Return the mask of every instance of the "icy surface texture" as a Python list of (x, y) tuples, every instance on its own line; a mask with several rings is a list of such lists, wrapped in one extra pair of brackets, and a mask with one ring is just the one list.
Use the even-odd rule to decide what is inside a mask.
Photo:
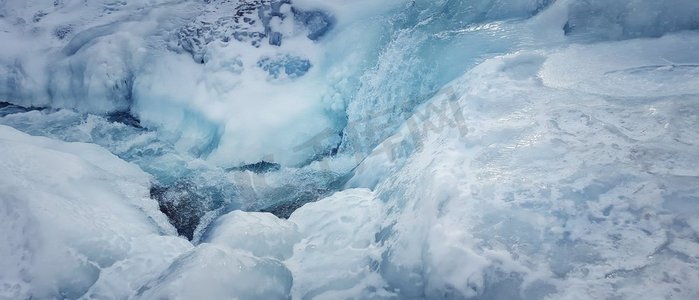
[(292, 296), (296, 299), (332, 299), (361, 298), (366, 299), (396, 296), (384, 290), (385, 282), (375, 271), (381, 262), (380, 253), (375, 240), (375, 235), (379, 230), (382, 217), (382, 205), (369, 190), (357, 189), (340, 192), (319, 202), (307, 204), (292, 214), (289, 220), (297, 225), (303, 239), (294, 246), (294, 256), (285, 262), (295, 275)]
[[(58, 1), (54, 6), (47, 3), (10, 1), (1, 7), (2, 39), (13, 44), (0, 50), (0, 100), (27, 107), (71, 108), (82, 112), (98, 114), (127, 113), (137, 117), (145, 127), (161, 131), (163, 140), (175, 146), (177, 150), (224, 167), (237, 167), (265, 160), (291, 166), (306, 164), (318, 156), (312, 148), (289, 151), (327, 129), (334, 131), (337, 136), (318, 146), (321, 152), (327, 152), (339, 143), (341, 107), (333, 107), (314, 91), (324, 89), (318, 81), (324, 75), (312, 71), (322, 52), (316, 43), (332, 28), (333, 18), (321, 11), (295, 9), (286, 1), (89, 1)], [(262, 37), (270, 41), (261, 43)]]
[(349, 185), (372, 188), (387, 207), (378, 239), (384, 248), (379, 272), (403, 297), (524, 299), (589, 297), (596, 298), (692, 298), (697, 296), (697, 218), (692, 215), (699, 200), (697, 142), (697, 76), (690, 76), (699, 60), (696, 52), (683, 51), (699, 47), (696, 33), (687, 33), (654, 40), (637, 40), (588, 46), (573, 46), (554, 52), (522, 52), (488, 60), (445, 88), (439, 95), (417, 111), (400, 132), (386, 141), (363, 163)]
[(60, 1), (3, 1), (0, 11), (3, 30), (0, 34), (3, 40), (13, 46), (1, 48), (0, 73), (3, 79), (0, 97), (25, 106), (45, 106), (79, 108), (84, 111), (101, 113), (129, 109), (133, 77), (143, 56), (143, 47), (150, 43), (145, 40), (159, 34), (154, 30), (167, 28), (174, 25), (166, 22), (156, 26), (156, 22), (146, 22), (147, 19), (156, 19), (173, 12), (153, 9), (177, 1), (93, 1), (64, 0)]
[(324, 164), (317, 163), (301, 169), (280, 167), (270, 163), (261, 163), (225, 170), (210, 165), (189, 155), (178, 152), (173, 146), (165, 141), (155, 132), (134, 126), (134, 119), (117, 115), (103, 117), (94, 115), (76, 113), (68, 110), (30, 109), (5, 104), (0, 110), (0, 114), (9, 113), (0, 119), (0, 123), (20, 128), (29, 133), (72, 141), (94, 143), (102, 146), (123, 159), (133, 162), (155, 177), (154, 183), (150, 190), (151, 197), (159, 201), (161, 209), (166, 213), (181, 235), (198, 240), (211, 221), (222, 214), (237, 209), (256, 211), (263, 210), (287, 217), (297, 208), (307, 202), (319, 199), (342, 187), (345, 180), (341, 175), (355, 166), (356, 160), (340, 161)]
[(233, 249), (245, 250), (259, 257), (271, 257), (280, 260), (288, 259), (292, 254), (293, 250), (293, 245), (297, 243), (300, 236), (297, 225), (291, 222), (278, 218), (271, 214), (267, 213), (257, 213), (253, 214), (240, 211), (234, 211), (219, 218), (212, 226), (211, 232), (206, 235), (204, 242), (226, 246)]
[[(365, 155), (411, 115), (415, 107), (430, 98), (445, 84), (485, 58), (530, 46), (533, 35), (517, 23), (547, 10), (558, 10), (560, 21), (547, 23), (547, 30), (563, 31), (573, 42), (660, 36), (664, 33), (697, 28), (697, 1), (681, 0), (659, 1), (643, 0), (609, 3), (605, 1), (550, 1), (546, 0), (416, 1), (398, 0), (376, 3), (370, 1), (258, 0), (232, 1), (68, 1), (38, 2), (4, 1), (2, 8), (2, 38), (14, 45), (0, 49), (1, 100), (24, 106), (67, 108), (101, 114), (127, 111), (141, 120), (143, 126), (159, 131), (163, 140), (174, 145), (180, 151), (222, 167), (236, 167), (266, 161), (288, 166), (302, 166), (333, 153)], [(315, 139), (316, 147), (303, 147), (303, 142)]]
[[(8, 239), (1, 249), (7, 263), (2, 271), (3, 297), (16, 298), (41, 297), (78, 298), (82, 296), (115, 298), (189, 298), (193, 297), (218, 298), (234, 295), (244, 298), (265, 299), (281, 299), (289, 297), (292, 281), (291, 273), (281, 261), (291, 258), (295, 246), (301, 249), (291, 265), (300, 278), (308, 278), (297, 293), (323, 293), (351, 288), (342, 279), (352, 283), (358, 282), (364, 275), (352, 272), (338, 278), (331, 266), (337, 264), (336, 256), (347, 257), (346, 266), (368, 273), (370, 260), (365, 250), (371, 248), (371, 234), (378, 226), (377, 203), (368, 191), (346, 192), (329, 199), (327, 203), (340, 206), (340, 210), (329, 210), (322, 213), (325, 208), (309, 206), (296, 212), (290, 221), (280, 220), (270, 214), (234, 212), (220, 218), (215, 224), (202, 245), (194, 249), (186, 240), (172, 236), (174, 232), (148, 195), (149, 176), (136, 167), (119, 160), (105, 150), (90, 144), (69, 144), (38, 137), (31, 137), (3, 125), (1, 133), (4, 162), (2, 210), (4, 216), (1, 229)], [(305, 251), (315, 247), (326, 255), (321, 264), (306, 270), (318, 257)], [(324, 236), (330, 234), (342, 236), (342, 240), (335, 239), (332, 244), (326, 244)]]
[(65, 143), (24, 135), (0, 126), (2, 151), (0, 225), (8, 243), (0, 244), (0, 298), (93, 298), (398, 299), (699, 299), (699, 193), (698, 154), (699, 44), (696, 1), (451, 0), (142, 1), (4, 1), (0, 1), (0, 38), (12, 46), (0, 47), (0, 122), (28, 133), (65, 141), (93, 143), (138, 166), (150, 176), (93, 145)]
[(139, 290), (136, 299), (191, 299), (195, 298), (208, 299), (288, 299), (292, 281), (291, 273), (279, 261), (251, 256), (245, 253), (208, 244), (203, 244), (192, 251), (180, 257), (156, 279), (147, 284)]
[(181, 28), (177, 34), (179, 47), (192, 54), (194, 60), (204, 64), (207, 45), (215, 41), (228, 42), (232, 40), (247, 43), (255, 47), (260, 47), (264, 43), (274, 46), (281, 46), (285, 36), (291, 35), (294, 27), (305, 32), (308, 38), (312, 40), (317, 40), (326, 34), (333, 25), (334, 19), (325, 12), (316, 10), (308, 11), (293, 8), (290, 0), (250, 0), (236, 1), (224, 0), (218, 1), (206, 1), (205, 12), (190, 23)]
[(612, 2), (599, 0), (591, 1), (570, 1), (569, 17), (564, 28), (566, 34), (576, 39), (586, 40), (615, 39), (624, 39), (642, 37), (657, 37), (669, 32), (685, 30), (699, 29), (699, 20), (696, 16), (699, 11), (699, 2), (688, 0), (654, 1), (646, 0), (624, 1)]
[[(352, 17), (361, 20), (351, 26), (339, 27), (341, 33), (331, 42), (346, 47), (342, 41), (347, 39), (360, 40), (370, 37), (366, 42), (350, 46), (353, 52), (338, 60), (337, 66), (370, 64), (355, 74), (343, 75), (359, 81), (344, 83), (346, 89), (339, 94), (350, 94), (347, 100), (347, 125), (344, 130), (342, 151), (364, 154), (390, 135), (412, 114), (415, 107), (430, 98), (440, 87), (480, 61), (482, 57), (504, 53), (523, 42), (518, 38), (522, 35), (520, 27), (505, 20), (528, 18), (536, 14), (548, 5), (547, 1), (404, 1), (390, 14), (364, 19), (362, 15)], [(340, 11), (354, 11), (356, 6), (372, 6), (360, 1), (352, 5), (344, 1), (329, 1)], [(405, 85), (410, 85), (411, 89), (404, 89)], [(368, 62), (365, 57), (372, 57)]]
[(0, 126), (0, 149), (3, 159), (0, 163), (0, 190), (0, 231), (4, 239), (0, 246), (1, 265), (0, 278), (0, 297), (5, 299), (60, 298), (73, 299), (89, 295), (97, 297), (120, 298), (128, 296), (131, 290), (168, 266), (170, 260), (192, 246), (186, 240), (170, 236), (174, 230), (157, 208), (157, 203), (148, 197), (149, 176), (136, 167), (120, 160), (102, 148), (89, 144), (59, 142), (40, 137), (32, 137), (5, 126)]

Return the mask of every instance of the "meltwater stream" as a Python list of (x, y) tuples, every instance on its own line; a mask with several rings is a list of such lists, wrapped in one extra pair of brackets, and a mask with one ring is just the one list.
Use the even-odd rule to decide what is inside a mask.
[(0, 230), (7, 241), (0, 248), (0, 298), (211, 299), (462, 299), (699, 298), (699, 133), (699, 2), (688, 0), (651, 1), (553, 0), (420, 0), (354, 1), (286, 0), (24, 1), (0, 0), (0, 69), (0, 187)]

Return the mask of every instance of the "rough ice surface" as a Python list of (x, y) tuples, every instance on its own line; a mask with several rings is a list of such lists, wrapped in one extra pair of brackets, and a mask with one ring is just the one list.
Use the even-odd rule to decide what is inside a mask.
[(556, 0), (386, 0), (209, 0), (0, 1), (0, 127), (0, 234), (0, 299), (194, 299), (699, 299), (699, 16), (699, 2), (691, 0), (652, 1)]
[(271, 259), (254, 257), (242, 252), (235, 251), (209, 244), (202, 244), (192, 251), (177, 258), (168, 269), (159, 276), (138, 290), (136, 298), (141, 299), (191, 299), (195, 298), (210, 299), (287, 299), (292, 283), (292, 278), (290, 273), (281, 262)]
[(284, 219), (280, 219), (269, 213), (248, 213), (240, 211), (235, 211), (221, 217), (213, 224), (211, 232), (206, 235), (204, 242), (225, 246), (234, 249), (244, 250), (249, 252), (258, 257), (271, 257), (279, 260), (283, 260), (290, 257), (293, 252), (293, 247), (301, 237), (297, 225)]
[[(693, 64), (699, 57), (677, 50), (698, 47), (695, 32), (649, 40), (633, 40), (610, 44), (571, 47), (550, 52), (522, 52), (488, 60), (445, 88), (445, 92), (420, 109), (400, 132), (386, 141), (364, 162), (348, 185), (371, 188), (388, 206), (382, 225), (383, 258), (379, 273), (408, 297), (476, 297), (501, 299), (576, 298), (582, 293), (592, 298), (694, 298), (698, 292), (693, 283), (697, 278), (696, 252), (675, 250), (675, 244), (696, 243), (696, 219), (686, 212), (695, 210), (698, 198), (696, 144), (696, 94), (691, 95), (697, 79), (686, 77), (686, 69), (674, 73), (672, 63), (658, 68), (658, 56), (681, 65)], [(610, 93), (605, 82), (592, 87), (575, 83), (582, 77), (601, 81), (605, 74), (624, 80)], [(638, 56), (632, 65), (622, 59), (636, 49), (652, 48), (658, 55)], [(605, 53), (608, 59), (588, 60), (584, 53)], [(586, 66), (571, 70), (567, 64), (582, 58)], [(633, 73), (621, 79), (617, 72)], [(640, 85), (649, 91), (639, 96)]]
[(295, 275), (292, 296), (297, 299), (333, 299), (356, 298), (368, 299), (375, 298), (395, 297), (396, 295), (385, 290), (386, 282), (375, 272), (381, 261), (379, 248), (375, 240), (375, 235), (379, 232), (382, 215), (382, 204), (375, 199), (371, 190), (357, 189), (340, 192), (319, 202), (307, 204), (292, 214), (288, 220), (298, 225), (302, 238), (294, 247), (294, 255), (285, 262)]
[(191, 246), (186, 240), (172, 236), (174, 229), (158, 210), (156, 202), (148, 198), (149, 176), (137, 167), (120, 160), (104, 149), (92, 144), (66, 143), (39, 137), (31, 137), (7, 126), (0, 126), (0, 152), (3, 158), (0, 169), (2, 195), (0, 199), (0, 228), (3, 238), (0, 248), (2, 259), (0, 277), (0, 297), (7, 299), (50, 298), (77, 298), (89, 295), (115, 297), (128, 296), (130, 290), (169, 265), (169, 261)]
[[(129, 112), (140, 119), (144, 127), (160, 129), (164, 137), (181, 151), (225, 167), (234, 167), (266, 160), (293, 166), (307, 163), (316, 154), (310, 150), (287, 151), (329, 128), (338, 133), (342, 129), (333, 121), (341, 111), (322, 99), (321, 94), (311, 92), (324, 88), (317, 83), (323, 74), (312, 70), (321, 50), (314, 40), (320, 39), (318, 16), (297, 20), (289, 4), (276, 1), (215, 1), (208, 3), (197, 1), (59, 1), (55, 4), (12, 1), (3, 4), (2, 37), (14, 46), (2, 49), (0, 97), (19, 105), (75, 109), (82, 112), (97, 113)], [(54, 27), (70, 24), (72, 29), (61, 38), (54, 36)], [(261, 42), (264, 37), (283, 36), (285, 44)], [(323, 148), (331, 148), (338, 141), (328, 140)], [(293, 84), (278, 78), (301, 79)], [(44, 17), (29, 20), (36, 12)], [(308, 26), (314, 35), (309, 39)], [(294, 58), (281, 60), (275, 57)]]

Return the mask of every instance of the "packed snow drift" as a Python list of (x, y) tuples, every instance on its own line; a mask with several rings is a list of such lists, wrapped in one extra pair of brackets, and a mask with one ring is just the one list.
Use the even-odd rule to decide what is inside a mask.
[(66, 0), (44, 1), (0, 0), (0, 189), (0, 299), (698, 299), (699, 290), (699, 2), (691, 0), (436, 0), (329, 0)]

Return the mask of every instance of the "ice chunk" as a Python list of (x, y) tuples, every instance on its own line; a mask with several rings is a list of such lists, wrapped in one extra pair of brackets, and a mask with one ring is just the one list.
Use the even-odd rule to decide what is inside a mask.
[[(64, 51), (76, 51), (66, 58), (56, 63), (50, 68), (52, 75), (48, 82), (51, 98), (51, 106), (55, 108), (78, 108), (83, 112), (106, 113), (117, 111), (128, 111), (132, 103), (133, 65), (129, 64), (135, 60), (129, 53), (131, 49), (141, 47), (132, 35), (122, 34), (101, 38), (105, 41), (91, 47), (75, 46), (69, 44), (66, 48), (74, 47), (77, 49), (64, 49)], [(113, 33), (108, 31), (101, 33), (105, 35)], [(73, 40), (79, 39), (79, 34)]]
[[(3, 30), (3, 40), (11, 41), (12, 46), (0, 50), (0, 74), (3, 84), (0, 95), (8, 101), (25, 106), (46, 106), (76, 109), (84, 112), (105, 113), (128, 110), (131, 102), (131, 85), (136, 68), (140, 62), (147, 42), (142, 38), (154, 35), (155, 28), (167, 31), (176, 21), (158, 24), (139, 22), (148, 17), (156, 18), (163, 10), (152, 14), (154, 4), (165, 4), (170, 14), (185, 18), (189, 13), (182, 7), (188, 7), (186, 3), (178, 4), (166, 1), (130, 1), (117, 6), (118, 10), (104, 13), (103, 8), (114, 3), (103, 3), (111, 1), (95, 1), (88, 3), (77, 1), (65, 1), (53, 7), (48, 3), (30, 3), (24, 4), (14, 1), (4, 4), (3, 11), (17, 18), (33, 15), (40, 16), (30, 27), (17, 24), (7, 24), (7, 30)], [(36, 9), (43, 13), (35, 15)]]
[(296, 223), (303, 238), (294, 248), (294, 255), (285, 262), (295, 276), (292, 294), (295, 298), (335, 299), (340, 298), (375, 298), (386, 297), (391, 294), (384, 290), (384, 281), (375, 271), (380, 263), (380, 252), (375, 240), (382, 218), (382, 205), (369, 190), (358, 189), (344, 191), (314, 203), (307, 204), (293, 213), (288, 221)]
[(97, 280), (85, 296), (88, 298), (118, 298), (123, 299), (132, 297), (143, 284), (163, 271), (178, 257), (184, 253), (192, 249), (192, 245), (186, 240), (179, 237), (171, 236), (147, 236), (134, 239), (128, 252), (126, 258), (113, 264), (112, 266), (102, 269)]
[(257, 258), (246, 253), (208, 244), (203, 244), (188, 253), (180, 257), (156, 279), (144, 285), (139, 291), (135, 298), (142, 299), (191, 299), (196, 298), (213, 299), (290, 299), (289, 294), (292, 282), (291, 273), (277, 260), (262, 258)]
[[(0, 188), (3, 192), (0, 198), (0, 231), (6, 240), (0, 248), (4, 268), (0, 275), (0, 296), (14, 298), (77, 298), (86, 294), (105, 272), (119, 271), (110, 268), (131, 259), (135, 249), (165, 234), (173, 234), (174, 230), (167, 220), (158, 210), (156, 202), (148, 198), (149, 176), (138, 168), (119, 159), (104, 149), (95, 145), (76, 143), (66, 143), (39, 137), (32, 137), (5, 126), (0, 126), (0, 152), (4, 158), (0, 163)], [(131, 284), (145, 279), (166, 266), (155, 263), (149, 268), (134, 269), (128, 277), (109, 277), (115, 280), (111, 284), (134, 288)], [(184, 251), (189, 243), (174, 240), (175, 247), (158, 243), (140, 256), (144, 259), (155, 259), (163, 253)], [(113, 294), (107, 293), (109, 297), (128, 294), (133, 291), (119, 289)]]
[(281, 260), (289, 258), (293, 251), (292, 247), (300, 238), (296, 224), (276, 217), (268, 213), (248, 213), (240, 211), (235, 211), (221, 217), (211, 225), (213, 229), (205, 235), (203, 242), (214, 244), (221, 246), (226, 246), (232, 249), (244, 250), (249, 252), (258, 257), (269, 257)]

